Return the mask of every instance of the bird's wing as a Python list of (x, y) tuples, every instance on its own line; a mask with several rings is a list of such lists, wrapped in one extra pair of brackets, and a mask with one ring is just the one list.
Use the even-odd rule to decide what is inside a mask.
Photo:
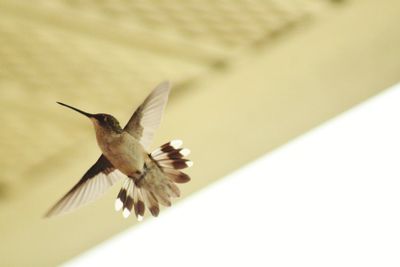
[(124, 129), (126, 131), (136, 138), (142, 144), (145, 149), (148, 149), (153, 137), (155, 130), (159, 127), (164, 109), (165, 108), (170, 90), (170, 86), (169, 82), (165, 81), (157, 86), (138, 108), (136, 110), (128, 122)]
[(72, 211), (83, 205), (93, 201), (99, 197), (110, 187), (121, 178), (126, 176), (117, 169), (116, 169), (102, 154), (95, 164), (88, 170), (74, 187), (63, 197), (46, 213), (45, 217), (51, 217), (55, 215), (58, 215)]

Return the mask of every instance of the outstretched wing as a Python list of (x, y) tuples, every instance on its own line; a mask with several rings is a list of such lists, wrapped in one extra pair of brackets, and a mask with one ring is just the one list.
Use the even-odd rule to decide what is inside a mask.
[(112, 165), (102, 154), (95, 164), (89, 169), (72, 189), (63, 197), (46, 213), (45, 217), (51, 217), (55, 215), (58, 215), (72, 211), (83, 205), (93, 201), (99, 197), (110, 187), (121, 178), (126, 176)]
[(142, 144), (145, 149), (148, 149), (153, 137), (155, 130), (159, 127), (164, 109), (168, 100), (168, 96), (170, 91), (170, 86), (169, 82), (165, 81), (157, 86), (138, 108), (136, 110), (128, 122), (124, 129), (126, 131), (136, 138)]

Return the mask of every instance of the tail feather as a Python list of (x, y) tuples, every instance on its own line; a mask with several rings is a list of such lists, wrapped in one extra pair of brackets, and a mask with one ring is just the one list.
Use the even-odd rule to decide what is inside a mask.
[(156, 158), (158, 156), (180, 148), (183, 143), (181, 140), (173, 140), (165, 144), (154, 150), (151, 154), (153, 158)]
[(169, 195), (170, 195), (175, 198), (181, 197), (180, 196), (180, 192), (179, 188), (173, 183), (171, 182), (167, 184), (167, 186), (169, 190)]
[(127, 195), (123, 205), (123, 215), (126, 219), (131, 213), (131, 212), (133, 205), (133, 191), (135, 187), (133, 182), (132, 180), (128, 178), (127, 181), (127, 187), (126, 189)]
[(157, 217), (160, 211), (158, 202), (154, 195), (150, 192), (145, 190), (142, 191), (144, 197), (145, 203), (145, 204), (148, 208), (151, 214), (155, 217)]
[(134, 188), (133, 198), (134, 208), (135, 214), (139, 221), (141, 221), (144, 215), (145, 211), (145, 204), (142, 195), (142, 189), (136, 186)]
[(124, 206), (127, 199), (127, 191), (129, 184), (129, 179), (126, 179), (119, 193), (115, 202), (115, 210), (117, 211), (121, 210)]
[(190, 177), (186, 174), (180, 171), (169, 169), (165, 169), (164, 172), (173, 182), (178, 183), (186, 183), (190, 181)]
[(174, 159), (175, 160), (181, 159), (184, 157), (189, 155), (190, 154), (190, 150), (186, 148), (182, 148), (180, 149), (172, 150), (166, 153), (157, 153), (154, 157), (152, 152), (152, 154), (153, 158), (159, 161), (164, 160)]
[(182, 141), (178, 140), (173, 140), (161, 146), (155, 150), (149, 155), (153, 161), (148, 168), (146, 173), (141, 183), (137, 185), (132, 178), (127, 178), (117, 198), (115, 205), (117, 211), (123, 208), (123, 215), (125, 218), (129, 216), (133, 207), (136, 217), (140, 220), (143, 218), (146, 207), (154, 217), (157, 217), (160, 211), (159, 204), (166, 206), (171, 206), (171, 198), (176, 198), (180, 196), (180, 191), (176, 183), (185, 183), (190, 181), (190, 177), (181, 171), (183, 169), (193, 165), (192, 161), (184, 158), (190, 154), (190, 149), (181, 148)]
[(163, 160), (159, 160), (158, 163), (161, 167), (165, 168), (174, 169), (182, 169), (190, 167), (193, 165), (192, 161), (185, 159), (165, 159)]
[(165, 174), (169, 178), (174, 182), (179, 183), (184, 183), (190, 181), (190, 177), (186, 174), (178, 170), (186, 168), (193, 166), (193, 162), (189, 160), (184, 158), (190, 154), (190, 150), (185, 148), (180, 148), (182, 141), (178, 140), (174, 140), (163, 145), (150, 154), (151, 156), (157, 163), (162, 169)]

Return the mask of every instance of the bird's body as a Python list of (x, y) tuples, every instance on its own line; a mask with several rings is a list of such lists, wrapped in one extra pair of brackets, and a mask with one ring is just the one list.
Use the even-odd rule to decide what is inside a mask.
[(137, 218), (142, 219), (146, 205), (153, 216), (157, 216), (159, 212), (159, 203), (165, 206), (171, 206), (170, 199), (180, 195), (179, 188), (174, 184), (188, 182), (191, 178), (179, 170), (191, 166), (192, 162), (183, 158), (189, 154), (189, 150), (180, 148), (181, 142), (177, 140), (166, 143), (151, 153), (146, 152), (155, 130), (160, 123), (162, 114), (168, 98), (169, 90), (169, 83), (163, 83), (156, 87), (153, 91), (137, 109), (123, 130), (118, 121), (111, 115), (102, 113), (96, 114), (91, 114), (62, 103), (59, 103), (88, 117), (93, 123), (95, 130), (97, 142), (101, 150), (102, 154), (95, 164), (90, 168), (76, 185), (48, 212), (47, 217), (71, 211), (80, 206), (90, 202), (102, 195), (105, 191), (117, 181), (124, 177), (125, 181), (115, 203), (116, 210), (123, 210), (124, 217), (128, 217), (133, 207)]
[(118, 169), (128, 177), (135, 178), (139, 174), (143, 172), (144, 163), (146, 158), (148, 158), (148, 155), (139, 141), (135, 139), (132, 135), (124, 131), (120, 133), (109, 133), (105, 134), (102, 130), (97, 130), (96, 133), (97, 142), (104, 155), (112, 164), (112, 165)]

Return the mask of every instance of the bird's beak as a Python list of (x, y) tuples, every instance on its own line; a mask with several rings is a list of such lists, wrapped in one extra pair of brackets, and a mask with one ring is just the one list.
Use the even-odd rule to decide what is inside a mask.
[(80, 113), (84, 115), (89, 118), (93, 118), (94, 116), (94, 115), (83, 111), (76, 108), (60, 102), (56, 102), (59, 104), (63, 106), (67, 107)]

